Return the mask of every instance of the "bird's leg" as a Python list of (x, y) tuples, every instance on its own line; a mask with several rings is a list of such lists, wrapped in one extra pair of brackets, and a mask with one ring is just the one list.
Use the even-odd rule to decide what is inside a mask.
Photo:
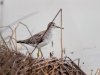
[(41, 54), (41, 58), (45, 58), (43, 56), (42, 50), (41, 52), (41, 48), (38, 48), (38, 50), (39, 50)]
[(37, 62), (44, 59), (43, 54), (40, 47), (39, 49), (38, 47), (38, 51), (40, 51), (41, 55), (42, 56), (35, 61)]

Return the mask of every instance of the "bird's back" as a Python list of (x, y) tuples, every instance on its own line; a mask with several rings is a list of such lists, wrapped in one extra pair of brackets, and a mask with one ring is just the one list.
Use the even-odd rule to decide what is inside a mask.
[(38, 33), (27, 39), (23, 40), (16, 41), (18, 42), (16, 43), (20, 43), (31, 44), (35, 44), (39, 43), (43, 41), (43, 37), (41, 40), (41, 38), (45, 32), (45, 31), (45, 30)]

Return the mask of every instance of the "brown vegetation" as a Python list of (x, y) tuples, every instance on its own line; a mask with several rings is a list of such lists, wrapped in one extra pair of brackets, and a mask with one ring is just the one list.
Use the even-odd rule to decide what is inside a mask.
[[(25, 26), (29, 32), (31, 36), (32, 36), (32, 35), (27, 26), (27, 25), (24, 24), (20, 22), (19, 23), (14, 30), (13, 32), (13, 29), (9, 26), (4, 26), (10, 28), (12, 32), (13, 33), (5, 38), (1, 35), (1, 32), (0, 35), (0, 75), (86, 75), (79, 67), (78, 65), (77, 65), (68, 57), (67, 56), (63, 58), (62, 51), (62, 40), (61, 42), (61, 58), (59, 59), (55, 57), (44, 59), (39, 58), (35, 58), (31, 57), (31, 54), (34, 52), (35, 48), (34, 49), (31, 53), (29, 53), (28, 48), (22, 44), (26, 49), (27, 51), (26, 55), (23, 54), (18, 52), (17, 48), (17, 44), (16, 42), (17, 38), (16, 33), (16, 29), (18, 28), (19, 24), (21, 24)], [(57, 14), (53, 20), (54, 21), (57, 16), (62, 9), (60, 9), (60, 10)], [(14, 36), (15, 38), (12, 37)], [(62, 31), (60, 32), (62, 33)], [(15, 37), (14, 35), (15, 33)], [(60, 35), (62, 36), (62, 34)], [(60, 38), (62, 39), (62, 37)]]
[(57, 59), (56, 57), (45, 59), (41, 59), (29, 57), (24, 55), (24, 54), (16, 52), (17, 51), (13, 51), (8, 49), (3, 45), (0, 45), (0, 75), (86, 75), (72, 60), (68, 57), (63, 58), (63, 61), (60, 60), (62, 59)]

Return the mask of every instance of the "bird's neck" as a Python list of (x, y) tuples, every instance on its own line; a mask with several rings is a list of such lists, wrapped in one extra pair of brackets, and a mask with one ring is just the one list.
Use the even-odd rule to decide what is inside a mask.
[(46, 31), (48, 32), (52, 32), (54, 29), (55, 28), (50, 28)]

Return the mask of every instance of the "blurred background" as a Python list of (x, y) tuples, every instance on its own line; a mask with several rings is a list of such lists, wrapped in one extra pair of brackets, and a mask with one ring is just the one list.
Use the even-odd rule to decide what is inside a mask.
[[(65, 28), (63, 31), (63, 48), (65, 48), (66, 52), (64, 55), (64, 56), (66, 55), (70, 57), (70, 58), (74, 60), (75, 59), (80, 58), (80, 63), (81, 69), (87, 73), (88, 74), (90, 74), (90, 72), (93, 68), (93, 75), (100, 66), (100, 59), (99, 61), (100, 55), (100, 33), (99, 35), (100, 29), (100, 0), (0, 0), (0, 26), (11, 26), (12, 30), (13, 29), (17, 26), (19, 22), (21, 22), (27, 25), (30, 30), (32, 34), (34, 34), (42, 30), (45, 30), (47, 27), (48, 23), (52, 21), (54, 17), (61, 8), (62, 8), (63, 23), (63, 27)], [(52, 43), (50, 43), (46, 46), (42, 48), (43, 53), (46, 58), (48, 58), (50, 52), (54, 51), (54, 56), (59, 57), (60, 57), (60, 29), (55, 29), (53, 32), (53, 36), (52, 40), (53, 42), (53, 46), (52, 48)], [(26, 28), (22, 25), (20, 24), (18, 28), (17, 29), (17, 39), (20, 40), (26, 39), (31, 36), (30, 35)], [(5, 37), (12, 34), (11, 30), (8, 28), (2, 28), (0, 31), (1, 31), (3, 36)], [(26, 53), (26, 49), (19, 44), (18, 45), (19, 52)], [(55, 21), (53, 22), (55, 22), (57, 26), (60, 26), (60, 15), (58, 15)], [(34, 49), (33, 47), (26, 45), (28, 48), (30, 52)], [(37, 48), (33, 54), (34, 57), (36, 57), (37, 50)]]

